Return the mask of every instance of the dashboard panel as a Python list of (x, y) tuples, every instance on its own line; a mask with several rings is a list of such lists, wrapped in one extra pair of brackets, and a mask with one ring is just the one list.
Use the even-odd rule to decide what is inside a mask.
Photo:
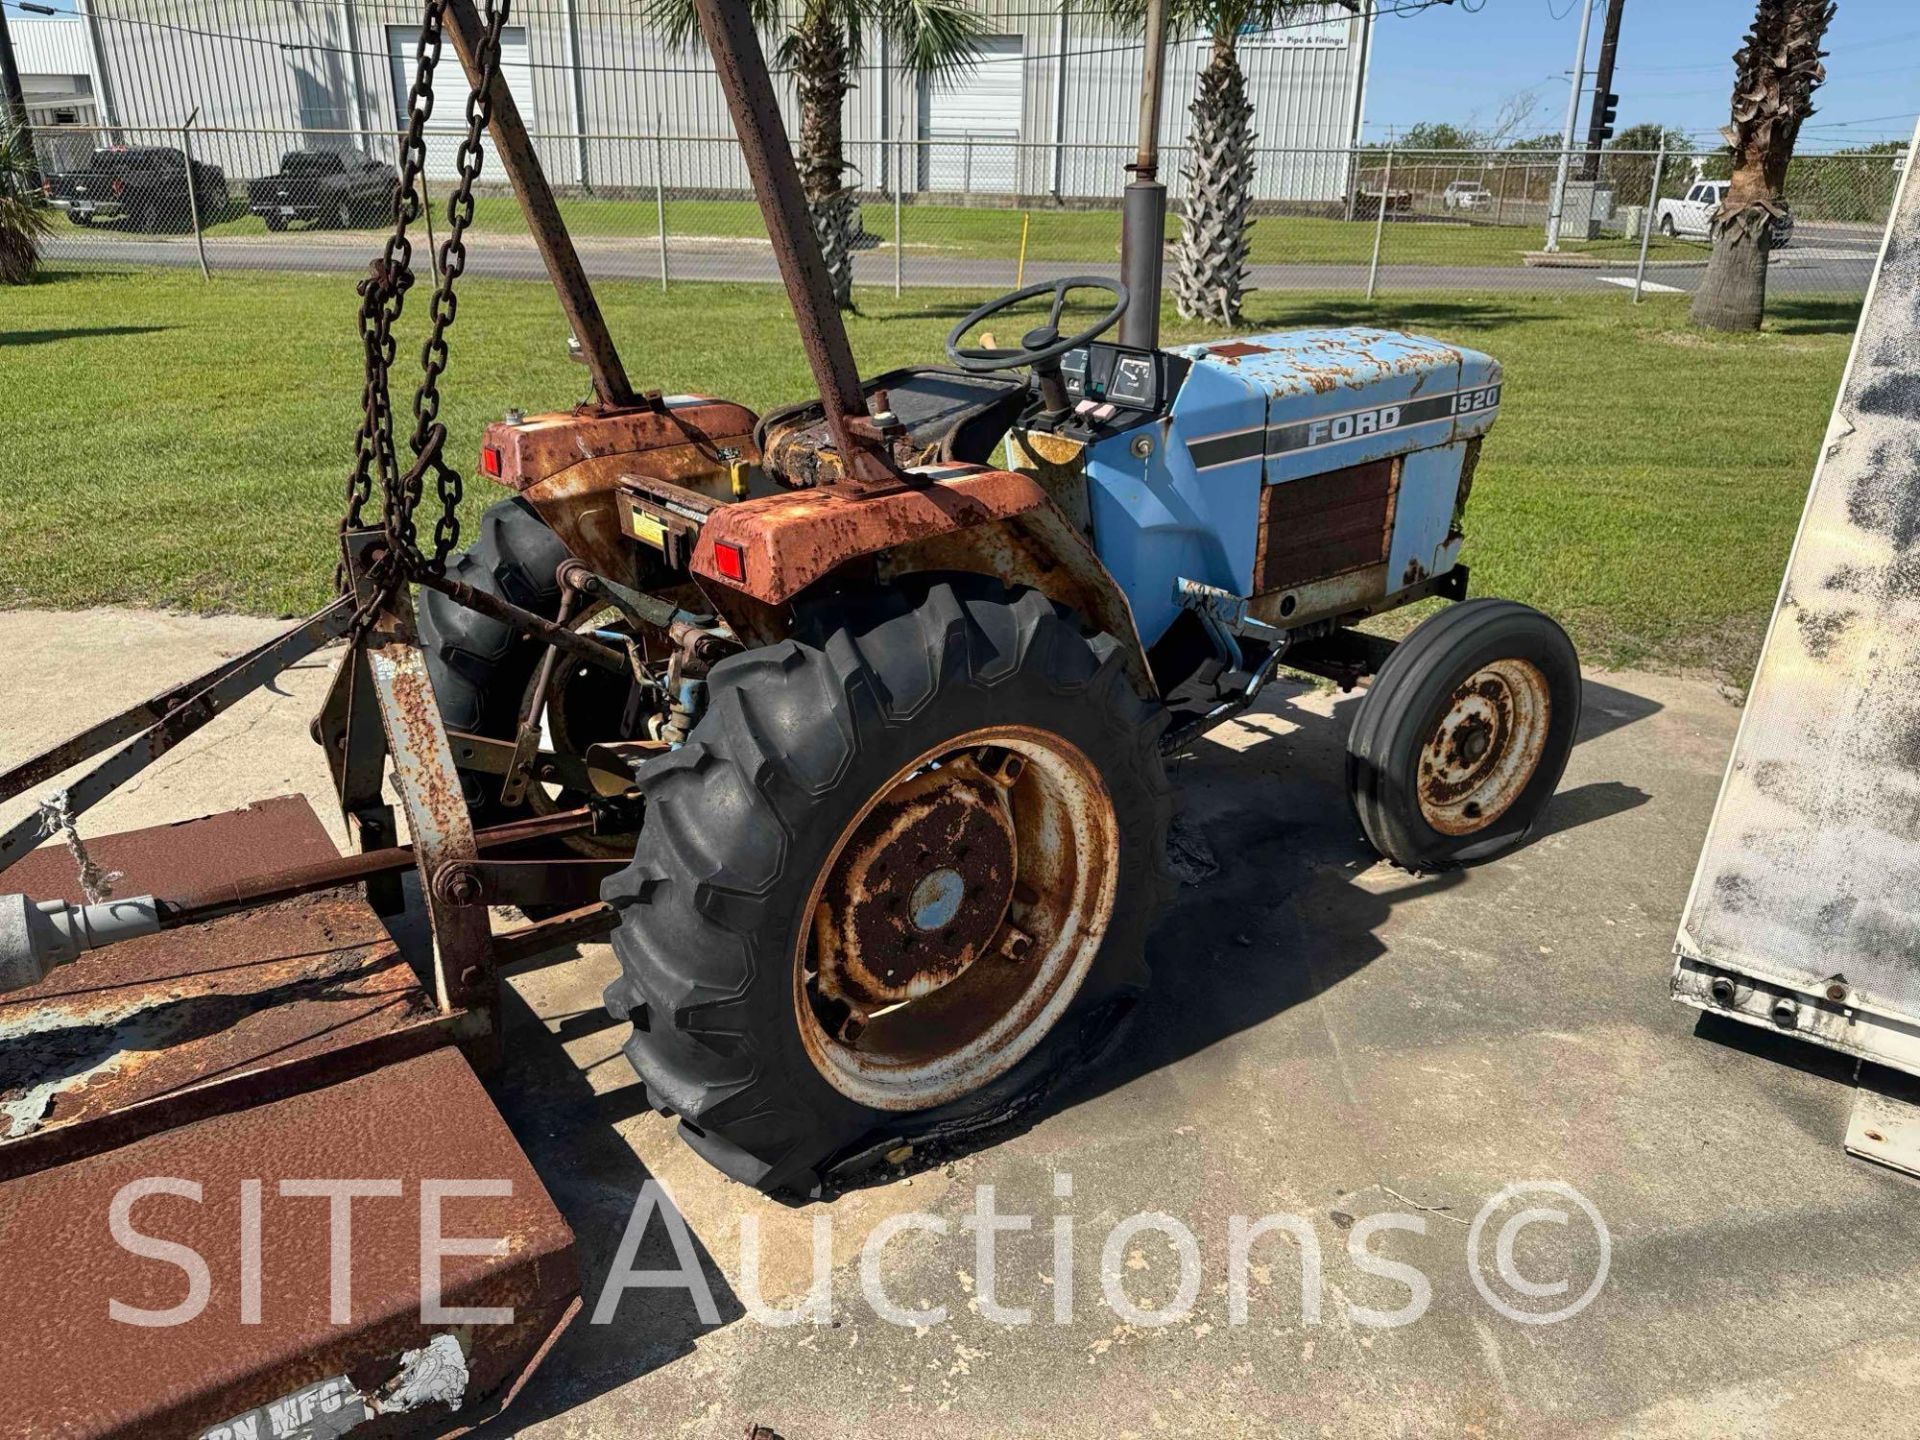
[(1151, 414), (1162, 409), (1170, 394), (1167, 357), (1162, 351), (1134, 349), (1109, 342), (1097, 341), (1084, 348), (1070, 351), (1060, 360), (1067, 393), (1077, 412), (1097, 407)]

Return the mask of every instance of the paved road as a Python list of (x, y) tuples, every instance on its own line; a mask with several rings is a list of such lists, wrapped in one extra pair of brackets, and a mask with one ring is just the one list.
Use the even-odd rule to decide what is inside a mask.
[[(1552, 293), (1614, 291), (1635, 272), (1631, 260), (1601, 267), (1503, 267), (1383, 263), (1379, 277), (1380, 290)], [(1797, 245), (1775, 257), (1769, 284), (1774, 293), (1864, 293), (1877, 254), (1878, 236), (1806, 226)], [(208, 261), (215, 268), (359, 273), (376, 247), (370, 236), (318, 233), (209, 240)], [(674, 241), (668, 262), (671, 281), (778, 281), (777, 267), (764, 242)], [(192, 239), (95, 233), (81, 238), (57, 237), (45, 247), (50, 258), (112, 264), (198, 265)], [(908, 287), (1014, 288), (1013, 261), (910, 252), (900, 259), (901, 284)], [(1252, 285), (1267, 291), (1335, 293), (1365, 289), (1365, 265), (1315, 264), (1252, 266)], [(654, 240), (639, 236), (626, 242), (583, 238), (578, 247), (593, 279), (658, 280), (661, 262)], [(539, 278), (542, 274), (533, 247), (524, 237), (482, 235), (472, 242), (467, 273), (505, 278)], [(1694, 291), (1705, 271), (1702, 263), (1662, 262), (1648, 266), (1647, 280), (1670, 291)], [(893, 251), (885, 247), (856, 255), (856, 283), (865, 286), (891, 286), (895, 271)], [(1025, 272), (1028, 282), (1079, 273), (1115, 273), (1114, 261), (1030, 261)], [(1409, 226), (1401, 246), (1416, 250), (1421, 235)]]
[[(1704, 1028), (1666, 997), (1670, 944), (1739, 714), (1708, 685), (1648, 675), (1591, 675), (1573, 761), (1540, 835), (1515, 856), (1462, 873), (1414, 879), (1375, 863), (1356, 839), (1340, 789), (1342, 744), (1357, 698), (1287, 688), (1197, 746), (1176, 772), (1187, 828), (1214, 855), (1218, 872), (1184, 886), (1151, 941), (1152, 987), (1126, 1044), (1011, 1138), (823, 1204), (789, 1211), (720, 1179), (644, 1104), (600, 999), (617, 962), (597, 943), (516, 971), (507, 1003), (507, 1062), (493, 1092), (579, 1237), (588, 1305), (493, 1437), (717, 1439), (762, 1422), (792, 1440), (979, 1440), (997, 1436), (1304, 1435), (1676, 1440), (1685, 1436), (1910, 1435), (1920, 1397), (1920, 1189), (1841, 1151), (1853, 1090), (1847, 1065), (1785, 1037)], [(0, 652), (17, 661), (0, 763), (258, 640), (271, 623), (106, 611), (0, 614)], [(84, 822), (93, 835), (304, 788), (329, 813), (324, 760), (305, 732), (328, 675), (320, 656), (201, 732)], [(1471, 1280), (1468, 1223), (1509, 1182), (1567, 1183), (1593, 1202), (1611, 1234), (1611, 1268), (1590, 1307), (1560, 1324), (1526, 1325), (1497, 1310)], [(1193, 1231), (1202, 1275), (1186, 1318), (1158, 1327), (1121, 1321), (1103, 1296), (1103, 1242), (1125, 1216), (1171, 1215)], [(649, 1179), (664, 1185), (685, 1217), (720, 1323), (703, 1325), (681, 1289), (626, 1290), (607, 1324), (588, 1323), (637, 1195)], [(1595, 1235), (1582, 1221), (1509, 1227), (1509, 1204), (1480, 1237), (1481, 1280), (1513, 1305), (1492, 1257), (1532, 1285), (1570, 1287), (1516, 1308), (1559, 1308), (1596, 1274)], [(752, 1215), (762, 1236), (759, 1295), (790, 1306), (808, 1286), (812, 1216), (829, 1218), (833, 1323), (775, 1328), (747, 1317), (741, 1222)], [(1165, 1235), (1146, 1230), (1115, 1248), (1111, 1285), (1141, 1308), (1174, 1307), (1181, 1270)], [(1315, 1315), (1303, 1311), (1301, 1251), (1282, 1233), (1254, 1242), (1237, 1319), (1228, 1264), (1231, 1216), (1292, 1215), (1321, 1258)], [(920, 1330), (880, 1321), (861, 1298), (860, 1249), (878, 1223), (911, 1211), (930, 1225), (875, 1250), (893, 1304), (949, 1312)], [(1032, 1216), (1032, 1229), (997, 1236), (997, 1303), (1032, 1309), (1025, 1327), (992, 1317), (968, 1216), (985, 1184), (999, 1214)], [(1056, 1218), (1071, 1223), (1073, 1322), (1054, 1324)], [(677, 1262), (657, 1214), (631, 1269), (672, 1270)], [(1378, 1318), (1411, 1305), (1410, 1278), (1414, 1266), (1431, 1287), (1424, 1315), (1394, 1329)]]

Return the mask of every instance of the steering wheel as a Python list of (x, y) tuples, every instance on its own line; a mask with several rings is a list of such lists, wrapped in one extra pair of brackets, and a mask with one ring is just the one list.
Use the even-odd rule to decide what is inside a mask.
[[(947, 338), (945, 348), (949, 357), (961, 368), (973, 373), (987, 373), (1027, 366), (1057, 370), (1053, 363), (1070, 351), (1085, 345), (1117, 323), (1128, 308), (1129, 292), (1124, 284), (1097, 276), (1074, 276), (1032, 285), (1000, 297), (972, 311), (958, 322)], [(960, 342), (971, 329), (1004, 310), (1051, 292), (1054, 298), (1047, 321), (1023, 334), (1019, 347), (963, 347)], [(1059, 336), (1058, 325), (1070, 291), (1078, 289), (1096, 289), (1111, 293), (1116, 299), (1111, 310), (1091, 327), (1065, 338)]]

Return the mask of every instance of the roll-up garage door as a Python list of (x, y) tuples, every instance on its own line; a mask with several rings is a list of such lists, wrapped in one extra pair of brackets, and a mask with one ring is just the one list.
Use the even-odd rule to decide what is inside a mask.
[[(469, 86), (450, 37), (443, 44), (441, 59), (435, 73), (435, 102), (426, 137), (426, 173), (429, 179), (450, 180), (457, 178), (457, 153), (465, 131), (465, 104)], [(502, 31), (501, 69), (528, 131), (538, 130), (526, 28), (510, 26)], [(403, 128), (406, 122), (406, 99), (412, 84), (419, 31), (415, 26), (387, 26), (387, 34), (397, 122)], [(504, 178), (489, 139), (486, 143), (482, 179), (499, 182)]]
[(926, 139), (923, 185), (935, 191), (1007, 193), (1018, 189), (1019, 151), (1012, 143), (1022, 138), (1023, 80), (1023, 44), (1021, 36), (989, 36), (979, 41), (977, 62), (962, 73), (928, 79), (923, 86), (923, 120)]

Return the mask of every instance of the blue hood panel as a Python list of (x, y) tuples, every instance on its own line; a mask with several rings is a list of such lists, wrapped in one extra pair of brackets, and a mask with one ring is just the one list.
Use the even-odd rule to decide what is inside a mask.
[(1354, 327), (1295, 331), (1190, 347), (1180, 352), (1193, 360), (1195, 377), (1204, 372), (1229, 380), (1264, 405), (1259, 430), (1216, 431), (1184, 426), (1182, 436), (1196, 470), (1206, 473), (1261, 455), (1268, 484), (1484, 434), (1499, 403), (1500, 367), (1491, 357), (1434, 339), (1378, 329)]
[(1491, 357), (1437, 340), (1367, 327), (1294, 331), (1191, 346), (1177, 352), (1193, 362), (1167, 418), (1099, 438), (1086, 455), (1089, 496), (1097, 550), (1130, 599), (1143, 642), (1153, 646), (1180, 612), (1174, 582), (1184, 576), (1243, 596), (1253, 594), (1264, 491), (1275, 485), (1410, 452), (1434, 452), (1414, 469), (1393, 527), (1392, 574), (1451, 566), (1449, 527), (1462, 461), (1460, 442), (1486, 432), (1498, 410), (1502, 370)]

